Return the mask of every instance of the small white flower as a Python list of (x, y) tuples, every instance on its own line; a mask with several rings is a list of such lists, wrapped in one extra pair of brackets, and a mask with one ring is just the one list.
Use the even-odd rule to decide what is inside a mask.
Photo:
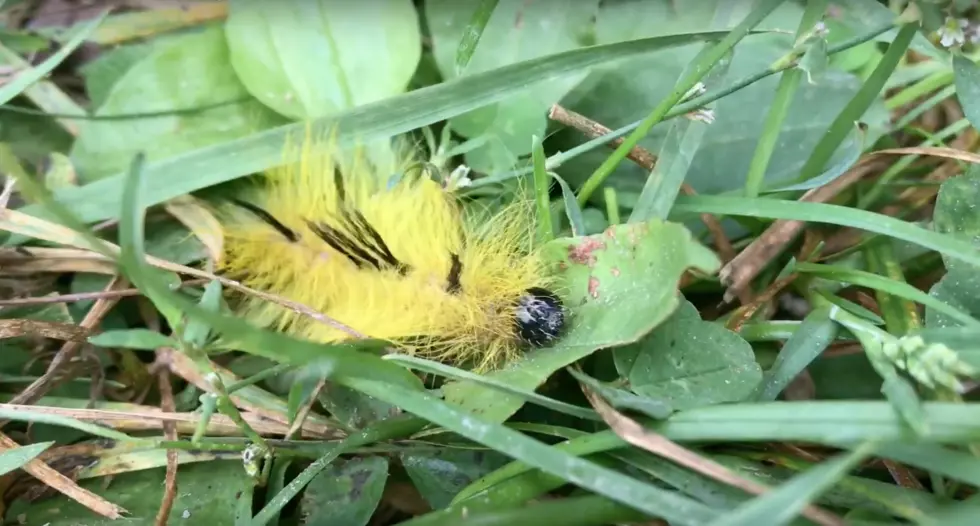
[(969, 25), (967, 19), (958, 19), (951, 17), (947, 17), (943, 26), (937, 31), (940, 38), (940, 44), (944, 47), (948, 48), (958, 45), (962, 45), (966, 39), (964, 31)]

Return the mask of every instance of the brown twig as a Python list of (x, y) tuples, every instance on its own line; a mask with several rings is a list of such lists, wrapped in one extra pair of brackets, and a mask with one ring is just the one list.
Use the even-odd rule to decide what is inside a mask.
[(14, 318), (10, 319), (0, 320), (0, 340), (25, 336), (36, 336), (64, 341), (79, 342), (84, 342), (90, 334), (89, 330), (70, 323), (64, 323), (39, 320)]
[[(551, 108), (548, 115), (550, 119), (578, 130), (591, 139), (609, 134), (612, 130), (599, 123), (555, 103)], [(701, 214), (701, 219), (713, 237), (716, 248), (723, 261), (727, 261), (734, 257), (735, 252), (718, 220), (709, 214)], [(654, 169), (657, 159), (653, 153), (640, 146), (634, 146), (626, 157), (649, 172)], [(681, 189), (686, 195), (696, 195), (695, 191), (688, 183), (683, 183)], [(614, 149), (623, 143), (624, 138), (620, 137), (608, 143), (607, 146)]]
[(298, 412), (286, 435), (286, 439), (292, 439), (295, 435), (302, 427), (313, 406), (316, 402), (319, 394), (322, 391), (326, 384), (326, 377), (321, 377), (315, 386), (310, 395), (309, 399)]
[[(763, 485), (750, 479), (745, 478), (723, 465), (712, 460), (701, 456), (673, 442), (659, 434), (644, 428), (637, 422), (620, 413), (585, 385), (581, 384), (581, 389), (594, 409), (612, 430), (627, 443), (670, 460), (699, 473), (752, 494), (760, 495), (766, 493), (769, 489)], [(803, 510), (802, 514), (817, 524), (825, 526), (843, 526), (844, 522), (837, 516), (810, 504)]]
[[(129, 289), (99, 291), (48, 296), (22, 298), (8, 299), (0, 299), (0, 307), (23, 306), (28, 306), (57, 303), (70, 303), (82, 301), (95, 300), (106, 298), (119, 298), (139, 296), (143, 295), (141, 290), (134, 288), (127, 288)], [(182, 287), (196, 286), (206, 284), (209, 280), (201, 279), (193, 279), (184, 281), (177, 286)]]
[[(1, 409), (29, 411), (34, 413), (64, 416), (79, 420), (95, 422), (108, 428), (123, 431), (149, 431), (162, 430), (165, 423), (173, 423), (178, 434), (189, 435), (193, 433), (201, 417), (199, 413), (192, 412), (182, 413), (165, 412), (153, 406), (131, 406), (124, 409), (93, 409), (67, 408), (31, 405), (0, 404)], [(285, 436), (289, 428), (285, 422), (273, 421), (255, 413), (245, 412), (241, 416), (258, 433), (264, 436)], [(241, 429), (231, 419), (224, 415), (216, 414), (211, 417), (206, 431), (208, 435), (242, 437)], [(302, 438), (320, 439), (329, 438), (336, 438), (334, 433), (321, 432), (307, 423), (303, 429)]]
[[(52, 468), (41, 460), (34, 458), (24, 465), (22, 469), (43, 483), (98, 514), (111, 519), (118, 519), (122, 517), (128, 511), (93, 493), (79, 486), (76, 482)], [(18, 443), (0, 431), (0, 450), (7, 450), (20, 447)]]
[[(166, 526), (176, 497), (177, 487), (178, 451), (171, 448), (166, 450), (166, 468), (164, 492), (161, 504), (155, 519), (155, 526)], [(160, 366), (157, 372), (161, 401), (161, 411), (175, 414), (176, 410), (170, 376), (169, 368), (165, 366)], [(171, 422), (163, 422), (164, 434), (167, 440), (176, 442), (177, 436), (176, 426)], [(162, 348), (156, 351), (157, 361), (165, 364), (173, 350)]]
[[(745, 249), (723, 267), (719, 274), (722, 282), (728, 286), (724, 298), (727, 303), (744, 291), (748, 290), (750, 283), (767, 264), (775, 259), (806, 225), (804, 221), (790, 220), (776, 220), (768, 228)], [(881, 162), (866, 157), (844, 174), (825, 185), (807, 191), (799, 200), (805, 202), (827, 202), (864, 177), (880, 168)]]
[[(10, 401), (11, 404), (31, 404), (39, 399), (51, 389), (70, 379), (70, 375), (60, 374), (60, 369), (74, 358), (82, 347), (82, 343), (77, 341), (69, 341), (64, 344), (54, 357), (44, 373)], [(98, 299), (80, 323), (80, 327), (91, 331), (100, 323), (102, 319), (118, 302), (118, 298)], [(117, 277), (110, 281), (104, 290), (112, 290), (126, 286), (128, 282), (123, 278)], [(0, 422), (1, 427), (7, 422)]]

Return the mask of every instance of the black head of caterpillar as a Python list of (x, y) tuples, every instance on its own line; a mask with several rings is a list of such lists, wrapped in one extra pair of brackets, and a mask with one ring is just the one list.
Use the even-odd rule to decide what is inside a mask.
[(519, 299), (515, 311), (515, 321), (517, 336), (524, 342), (535, 347), (540, 347), (552, 342), (560, 336), (565, 326), (565, 317), (562, 303), (558, 297), (550, 291), (539, 287), (532, 287)]

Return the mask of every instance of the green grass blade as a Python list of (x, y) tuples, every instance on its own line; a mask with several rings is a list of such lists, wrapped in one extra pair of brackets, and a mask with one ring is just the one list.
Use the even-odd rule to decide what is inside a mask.
[(833, 342), (838, 333), (838, 324), (829, 317), (827, 309), (817, 308), (807, 315), (783, 346), (771, 368), (766, 372), (756, 392), (757, 399), (769, 401), (776, 399), (780, 392)]
[(46, 76), (70, 55), (102, 22), (109, 11), (104, 9), (100, 14), (80, 28), (75, 35), (57, 51), (37, 66), (21, 72), (0, 88), (0, 105), (7, 103), (15, 97), (19, 95), (31, 85)]
[(909, 23), (902, 27), (873, 72), (854, 96), (841, 111), (824, 134), (801, 169), (799, 179), (804, 181), (815, 177), (821, 172), (836, 150), (853, 128), (855, 122), (861, 118), (881, 92), (885, 84), (906, 52), (913, 38), (918, 33), (919, 23)]
[(873, 452), (875, 448), (874, 443), (867, 443), (850, 452), (839, 455), (797, 476), (765, 494), (740, 506), (720, 519), (709, 524), (712, 526), (754, 526), (761, 524), (781, 526), (789, 523), (809, 504)]
[(970, 243), (948, 235), (937, 233), (907, 222), (884, 215), (843, 206), (819, 203), (785, 201), (765, 198), (747, 198), (699, 195), (695, 196), (679, 196), (672, 210), (672, 214), (709, 214), (753, 217), (769, 219), (785, 219), (847, 226), (899, 239), (931, 249), (951, 257), (980, 267), (980, 251)]
[(584, 206), (594, 191), (598, 189), (627, 155), (650, 130), (664, 119), (672, 108), (685, 97), (692, 88), (756, 26), (778, 7), (785, 0), (761, 0), (751, 12), (717, 44), (699, 54), (694, 63), (689, 69), (689, 73), (677, 82), (671, 92), (641, 123), (587, 179), (579, 191), (578, 202)]
[(0, 452), (0, 477), (10, 472), (20, 468), (42, 453), (55, 443), (54, 441), (49, 441), (13, 448)]
[[(799, 68), (795, 68), (782, 73), (776, 92), (764, 122), (763, 131), (750, 162), (745, 184), (745, 194), (749, 197), (757, 197), (762, 189), (765, 175), (780, 134), (782, 126), (803, 74)], [(815, 0), (807, 3), (796, 34), (797, 42), (813, 28), (823, 15), (826, 7), (827, 0)]]
[(546, 243), (554, 239), (555, 235), (550, 204), (550, 178), (545, 165), (546, 157), (540, 137), (534, 136), (532, 140), (532, 153), (534, 193), (536, 208), (538, 235), (538, 243)]
[(545, 444), (503, 425), (486, 421), (443, 402), (423, 392), (411, 391), (372, 380), (351, 378), (345, 383), (348, 387), (398, 406), (407, 411), (465, 437), (566, 481), (655, 517), (661, 517), (675, 524), (693, 526), (715, 517), (717, 512), (681, 495), (639, 481), (614, 470), (603, 467)]
[(463, 32), (463, 35), (457, 47), (455, 59), (455, 68), (458, 76), (464, 71), (477, 47), (478, 43), (493, 12), (499, 0), (480, 0), (480, 2)]
[[(289, 138), (304, 135), (309, 124), (315, 134), (337, 129), (337, 141), (341, 147), (393, 136), (441, 121), (504, 99), (535, 83), (555, 79), (586, 68), (663, 49), (680, 46), (724, 36), (726, 32), (706, 32), (650, 38), (583, 48), (513, 64), (490, 71), (462, 77), (385, 100), (355, 108), (334, 116), (305, 123), (295, 123), (268, 130), (237, 140), (208, 147), (150, 163), (146, 166), (143, 201), (147, 207), (162, 203), (178, 196), (223, 183), (282, 164), (286, 160), (284, 146)], [(126, 174), (118, 174), (84, 186), (60, 191), (54, 197), (82, 221), (87, 223), (118, 218), (121, 207), (121, 190)], [(33, 205), (21, 209), (25, 213), (53, 220), (42, 207)], [(24, 243), (24, 237), (12, 236), (7, 244)]]
[(966, 313), (906, 283), (868, 272), (839, 266), (808, 263), (798, 263), (795, 268), (799, 272), (817, 275), (827, 279), (841, 281), (882, 291), (897, 297), (908, 299), (929, 307), (952, 317), (968, 326), (980, 329), (980, 321)]
[(407, 355), (389, 355), (386, 360), (402, 364), (412, 369), (456, 380), (468, 380), (508, 394), (519, 396), (528, 401), (555, 411), (579, 418), (600, 421), (602, 420), (593, 410), (546, 397), (535, 392), (517, 388), (488, 376), (474, 373), (437, 362)]

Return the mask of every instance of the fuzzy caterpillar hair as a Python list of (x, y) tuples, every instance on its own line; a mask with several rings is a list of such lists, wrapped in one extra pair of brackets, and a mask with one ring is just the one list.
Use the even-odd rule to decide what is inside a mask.
[[(369, 337), (390, 341), (403, 352), (474, 368), (477, 372), (496, 368), (519, 356), (527, 346), (540, 346), (558, 337), (565, 322), (562, 304), (550, 290), (552, 284), (543, 261), (529, 245), (534, 231), (534, 209), (521, 199), (487, 218), (473, 219), (441, 184), (425, 176), (409, 177), (412, 156), (399, 155), (379, 170), (360, 150), (342, 155), (331, 140), (307, 137), (298, 147), (298, 160), (264, 174), (256, 198), (222, 208), (226, 250), (218, 269), (252, 287), (306, 305)], [(338, 342), (353, 338), (348, 333), (283, 307), (253, 298), (245, 301), (242, 312), (255, 322), (319, 342)]]

